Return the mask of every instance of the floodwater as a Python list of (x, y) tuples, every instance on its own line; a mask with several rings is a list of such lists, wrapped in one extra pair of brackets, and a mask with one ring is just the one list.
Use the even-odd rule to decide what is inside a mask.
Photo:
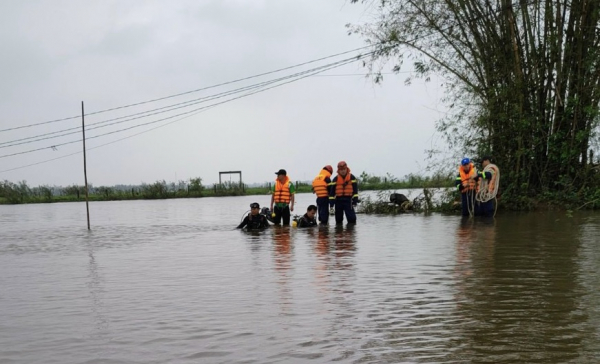
[[(0, 206), (0, 363), (456, 363), (599, 363), (600, 355), (600, 214), (553, 212), (499, 215), (492, 221), (464, 219), (459, 216), (408, 214), (393, 216), (358, 215), (358, 225), (307, 229), (274, 228), (257, 234), (234, 230), (252, 201), (268, 205), (268, 195), (177, 200), (104, 202), (90, 204), (92, 231), (87, 232), (84, 203)], [(315, 195), (300, 194), (297, 207), (304, 211)]]

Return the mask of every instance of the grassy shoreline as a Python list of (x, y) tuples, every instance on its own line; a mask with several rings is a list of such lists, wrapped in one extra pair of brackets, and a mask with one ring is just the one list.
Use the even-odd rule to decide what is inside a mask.
[[(187, 190), (151, 192), (138, 190), (128, 191), (103, 191), (89, 194), (89, 201), (108, 201), (141, 200), (170, 199), (187, 198), (222, 197), (233, 196), (269, 195), (271, 192), (268, 186), (262, 187), (241, 187), (206, 188), (201, 191), (191, 191)], [(14, 196), (11, 201), (4, 197), (0, 197), (0, 205), (30, 204), (45, 203), (74, 202), (80, 202), (85, 201), (85, 194), (81, 192), (79, 194), (47, 195), (30, 194), (26, 196)], [(397, 182), (377, 185), (373, 185), (361, 186), (361, 191), (377, 191), (422, 188), (422, 186), (412, 186), (406, 183)], [(311, 185), (303, 184), (297, 184), (296, 189), (296, 193), (312, 193)]]

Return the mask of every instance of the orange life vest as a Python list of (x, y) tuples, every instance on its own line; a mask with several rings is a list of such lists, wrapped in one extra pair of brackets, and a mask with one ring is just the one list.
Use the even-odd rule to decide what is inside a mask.
[(470, 177), (475, 177), (477, 172), (472, 162), (470, 164), (471, 167), (469, 172), (467, 174), (464, 170), (463, 166), (459, 166), (459, 174), (461, 179), (461, 183), (467, 181), (467, 186), (463, 186), (462, 193), (465, 193), (469, 191), (476, 190), (478, 189), (478, 186), (475, 180)]
[(277, 178), (275, 182), (274, 202), (279, 203), (289, 203), (291, 199), (290, 189), (289, 187), (290, 181), (289, 177), (286, 176), (284, 183), (281, 183)]
[(331, 174), (330, 172), (324, 169), (322, 169), (319, 175), (314, 179), (312, 183), (313, 191), (316, 193), (317, 197), (328, 197), (328, 185), (326, 181), (325, 180), (326, 178), (330, 178)]
[(348, 169), (345, 178), (338, 174), (336, 182), (336, 197), (353, 197), (353, 187), (351, 179), (351, 172), (349, 168)]

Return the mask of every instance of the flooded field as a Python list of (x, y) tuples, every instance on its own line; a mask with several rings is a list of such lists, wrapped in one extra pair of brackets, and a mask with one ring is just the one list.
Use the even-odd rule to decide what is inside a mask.
[[(495, 220), (473, 220), (456, 216), (412, 214), (393, 216), (358, 215), (358, 225), (307, 229), (276, 227), (260, 233), (249, 233), (234, 229), (252, 201), (268, 205), (268, 195), (178, 200), (107, 202), (90, 204), (92, 232), (86, 230), (84, 203), (40, 205), (0, 206), (0, 363), (480, 363), (598, 363), (600, 351), (600, 214), (551, 212), (498, 215)], [(315, 195), (299, 194), (296, 213), (303, 213)]]

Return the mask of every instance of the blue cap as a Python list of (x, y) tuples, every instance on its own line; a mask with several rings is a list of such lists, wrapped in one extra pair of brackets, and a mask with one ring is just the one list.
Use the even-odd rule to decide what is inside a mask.
[(469, 158), (465, 158), (461, 160), (461, 165), (464, 165), (462, 166), (470, 164), (470, 160)]

